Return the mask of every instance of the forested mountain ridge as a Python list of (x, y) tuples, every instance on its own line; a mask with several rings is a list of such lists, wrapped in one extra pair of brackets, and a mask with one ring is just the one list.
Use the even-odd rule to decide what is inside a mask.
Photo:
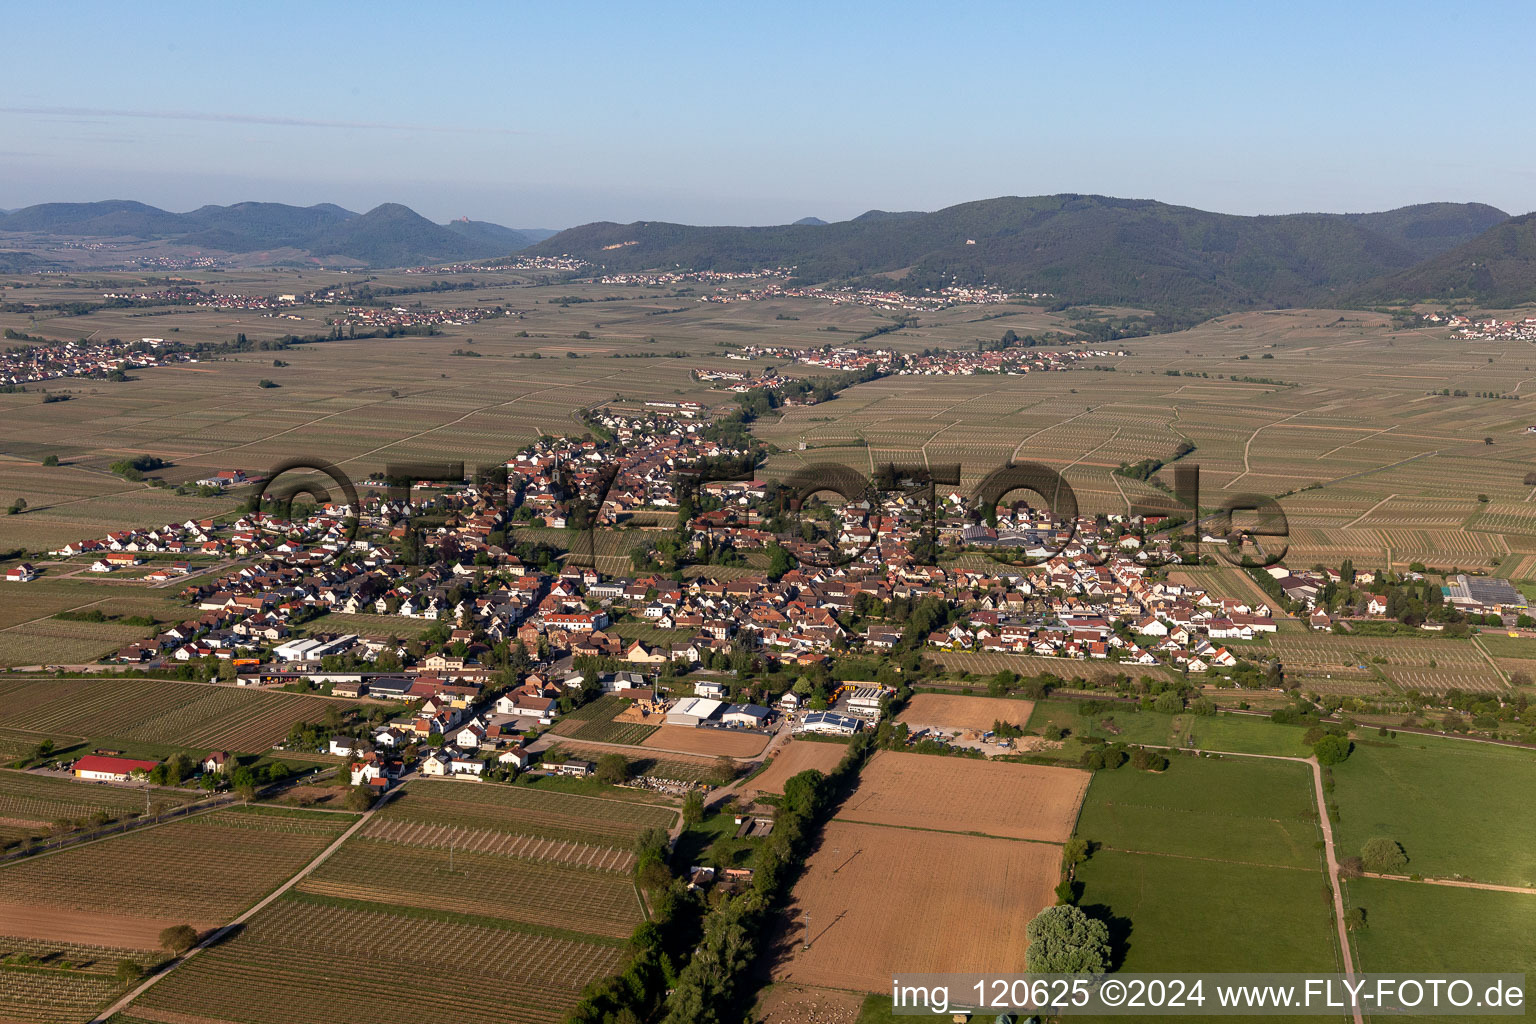
[(763, 227), (693, 227), (662, 222), (594, 223), (562, 232), (527, 250), (532, 255), (572, 254), (615, 271), (679, 265), (701, 269), (740, 270), (793, 264), (804, 281), (861, 280), (899, 273), (902, 287), (938, 287), (949, 283), (988, 284), (1012, 291), (1049, 293), (1062, 301), (1124, 304), (1190, 312), (1339, 302), (1369, 281), (1405, 270), (1468, 241), (1507, 218), (1500, 210), (1478, 204), (1427, 204), (1374, 214), (1298, 214), (1252, 217), (1213, 213), (1146, 200), (1070, 194), (1034, 197), (1007, 197), (962, 204), (932, 213), (869, 213), (841, 223)]

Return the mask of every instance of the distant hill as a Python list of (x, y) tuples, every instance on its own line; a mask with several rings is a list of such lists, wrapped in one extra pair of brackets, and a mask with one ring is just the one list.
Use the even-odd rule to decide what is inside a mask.
[(34, 232), (63, 235), (98, 236), (125, 236), (149, 238), (186, 231), (185, 223), (180, 216), (137, 202), (122, 199), (87, 203), (49, 203), (19, 209), (0, 219), (0, 230)]
[(1364, 286), (1355, 297), (1362, 302), (1387, 302), (1466, 298), (1486, 306), (1507, 307), (1536, 300), (1536, 212), (1503, 220), (1475, 238), (1401, 272), (1385, 276)]
[(1477, 236), (1490, 220), (1506, 216), (1490, 207), (1437, 204), (1366, 215), (1308, 214), (1256, 217), (1219, 214), (1145, 200), (1067, 194), (1026, 198), (1008, 197), (963, 204), (932, 213), (870, 211), (853, 220), (831, 224), (766, 227), (694, 227), (656, 222), (590, 224), (565, 231), (528, 250), (532, 254), (574, 254), (611, 269), (630, 270), (677, 264), (703, 269), (736, 270), (794, 263), (805, 281), (856, 280), (901, 270), (903, 286), (936, 288), (950, 283), (991, 284), (1015, 291), (1048, 293), (1063, 301), (1134, 305), (1195, 315), (1240, 308), (1334, 303), (1369, 280), (1406, 269)]
[(468, 238), (426, 219), (401, 204), (383, 204), (360, 216), (336, 223), (309, 237), (303, 247), (319, 257), (344, 256), (376, 266), (399, 266), (482, 258), (505, 254), (508, 250), (503, 246), (487, 241)]
[(445, 226), (450, 230), (466, 238), (496, 244), (503, 252), (516, 251), (528, 247), (554, 235), (557, 231), (546, 229), (513, 229), (489, 222), (475, 221), (465, 218), (451, 221)]
[(829, 222), (813, 216), (809, 216), (797, 220), (791, 223), (797, 226), (826, 226)]
[(1509, 215), (1494, 207), (1483, 204), (1432, 203), (1416, 205), (1378, 213), (1350, 214), (1346, 218), (1398, 243), (1421, 259), (1427, 259), (1473, 238), (1506, 219)]
[(521, 250), (555, 233), (544, 229), (516, 230), (483, 221), (456, 222), (449, 226), (437, 225), (399, 204), (385, 204), (361, 215), (329, 203), (303, 207), (274, 203), (245, 202), (227, 206), (210, 205), (179, 215), (134, 201), (112, 200), (102, 202), (41, 204), (0, 215), (0, 243), (7, 231), (68, 237), (120, 237), (169, 241), (195, 248), (242, 254), (288, 248), (304, 250), (319, 258), (341, 258), (377, 266), (397, 266), (498, 257)]

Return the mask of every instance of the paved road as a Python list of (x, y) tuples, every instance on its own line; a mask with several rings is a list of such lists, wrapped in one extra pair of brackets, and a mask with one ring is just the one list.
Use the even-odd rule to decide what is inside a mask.
[(321, 865), (345, 842), (367, 824), (370, 818), (401, 790), (397, 787), (381, 799), (330, 845), (282, 885), (228, 924), (211, 933), (185, 954), (172, 960), (91, 1020), (88, 1024), (104, 1024), (113, 1015), (123, 1010), (135, 999), (183, 963), (221, 941), (260, 911), (279, 898)]

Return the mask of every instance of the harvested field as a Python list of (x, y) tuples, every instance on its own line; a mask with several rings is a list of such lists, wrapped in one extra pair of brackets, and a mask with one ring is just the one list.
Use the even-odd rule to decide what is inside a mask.
[(769, 735), (749, 731), (685, 727), (687, 726), (662, 726), (640, 743), (643, 747), (707, 755), (726, 755), (734, 757), (754, 757), (762, 752), (769, 740)]
[(945, 694), (920, 693), (913, 696), (897, 720), (915, 729), (922, 727), (987, 731), (999, 720), (1022, 726), (1027, 723), (1034, 707), (1031, 701)]
[[(857, 989), (873, 993), (888, 992), (893, 972), (974, 972), (981, 964), (1000, 971), (1023, 970), (1027, 922), (1042, 909), (1055, 902), (1053, 891), (1059, 877), (1060, 849), (1053, 845), (895, 829), (831, 821), (792, 894), (773, 972), (774, 981)], [(964, 870), (932, 870), (938, 864), (964, 865)]]
[(813, 769), (826, 773), (836, 767), (846, 753), (846, 748), (840, 744), (792, 740), (773, 757), (766, 769), (743, 785), (742, 795), (750, 799), (760, 793), (781, 794), (786, 780), (803, 771)]
[(846, 800), (837, 816), (839, 820), (893, 826), (905, 829), (934, 830), (1061, 843), (1069, 839), (1091, 774), (1074, 769), (880, 751), (864, 767), (857, 790)]

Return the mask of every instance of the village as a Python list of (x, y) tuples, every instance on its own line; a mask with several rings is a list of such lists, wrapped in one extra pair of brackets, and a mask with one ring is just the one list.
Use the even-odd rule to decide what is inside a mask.
[[(1341, 608), (1333, 597), (1346, 580), (1337, 570), (1267, 569), (1273, 600), (1220, 598), (1168, 571), (1185, 561), (1180, 543), (1160, 532), (1162, 516), (1082, 515), (1071, 521), (1020, 502), (985, 516), (959, 491), (937, 491), (926, 500), (898, 486), (877, 510), (860, 501), (799, 510), (821, 533), (788, 522), (777, 484), (753, 479), (696, 480), (700, 469), (727, 461), (750, 466), (754, 450), (717, 432), (702, 408), (687, 402), (591, 409), (592, 435), (540, 439), (505, 462), (505, 476), (368, 494), (359, 509), (329, 503), (292, 522), (258, 506), (231, 518), (190, 521), (67, 544), (49, 553), (106, 574), (155, 560), (143, 583), (162, 585), (222, 563), (224, 574), (181, 592), (194, 614), (106, 660), (123, 667), (178, 670), (236, 686), (309, 689), (404, 706), (384, 722), (325, 741), (327, 752), (349, 757), (355, 783), (386, 787), (408, 770), (425, 774), (505, 778), (524, 769), (585, 776), (596, 769), (588, 757), (557, 757), (561, 717), (604, 697), (618, 698), (628, 721), (696, 730), (852, 734), (878, 719), (888, 684), (837, 685), (830, 672), (839, 659), (909, 649), (1022, 655), (1168, 669), (1200, 680), (1227, 677), (1244, 666), (1243, 643), (1277, 631), (1276, 614), (1295, 613), (1315, 629), (1332, 629), (1341, 618), (1388, 618), (1401, 611), (1385, 596)], [(544, 541), (550, 530), (629, 538), (634, 573), (617, 574), (559, 559)], [(1461, 576), (1451, 591), (1452, 608), (1530, 625), (1523, 599), (1506, 585)], [(778, 693), (740, 667), (762, 663), (798, 682)], [(26, 583), (60, 566), (23, 563), (9, 571), (7, 583)], [(400, 625), (366, 630), (324, 628), (332, 615)], [(971, 550), (1001, 557), (990, 570), (962, 567), (954, 558)], [(246, 473), (230, 469), (207, 479), (220, 487), (245, 483)], [(770, 568), (711, 573), (709, 565), (748, 566), (766, 554)], [(1349, 585), (1371, 585), (1377, 576), (1347, 569)], [(349, 539), (346, 522), (356, 513), (361, 531)]]

